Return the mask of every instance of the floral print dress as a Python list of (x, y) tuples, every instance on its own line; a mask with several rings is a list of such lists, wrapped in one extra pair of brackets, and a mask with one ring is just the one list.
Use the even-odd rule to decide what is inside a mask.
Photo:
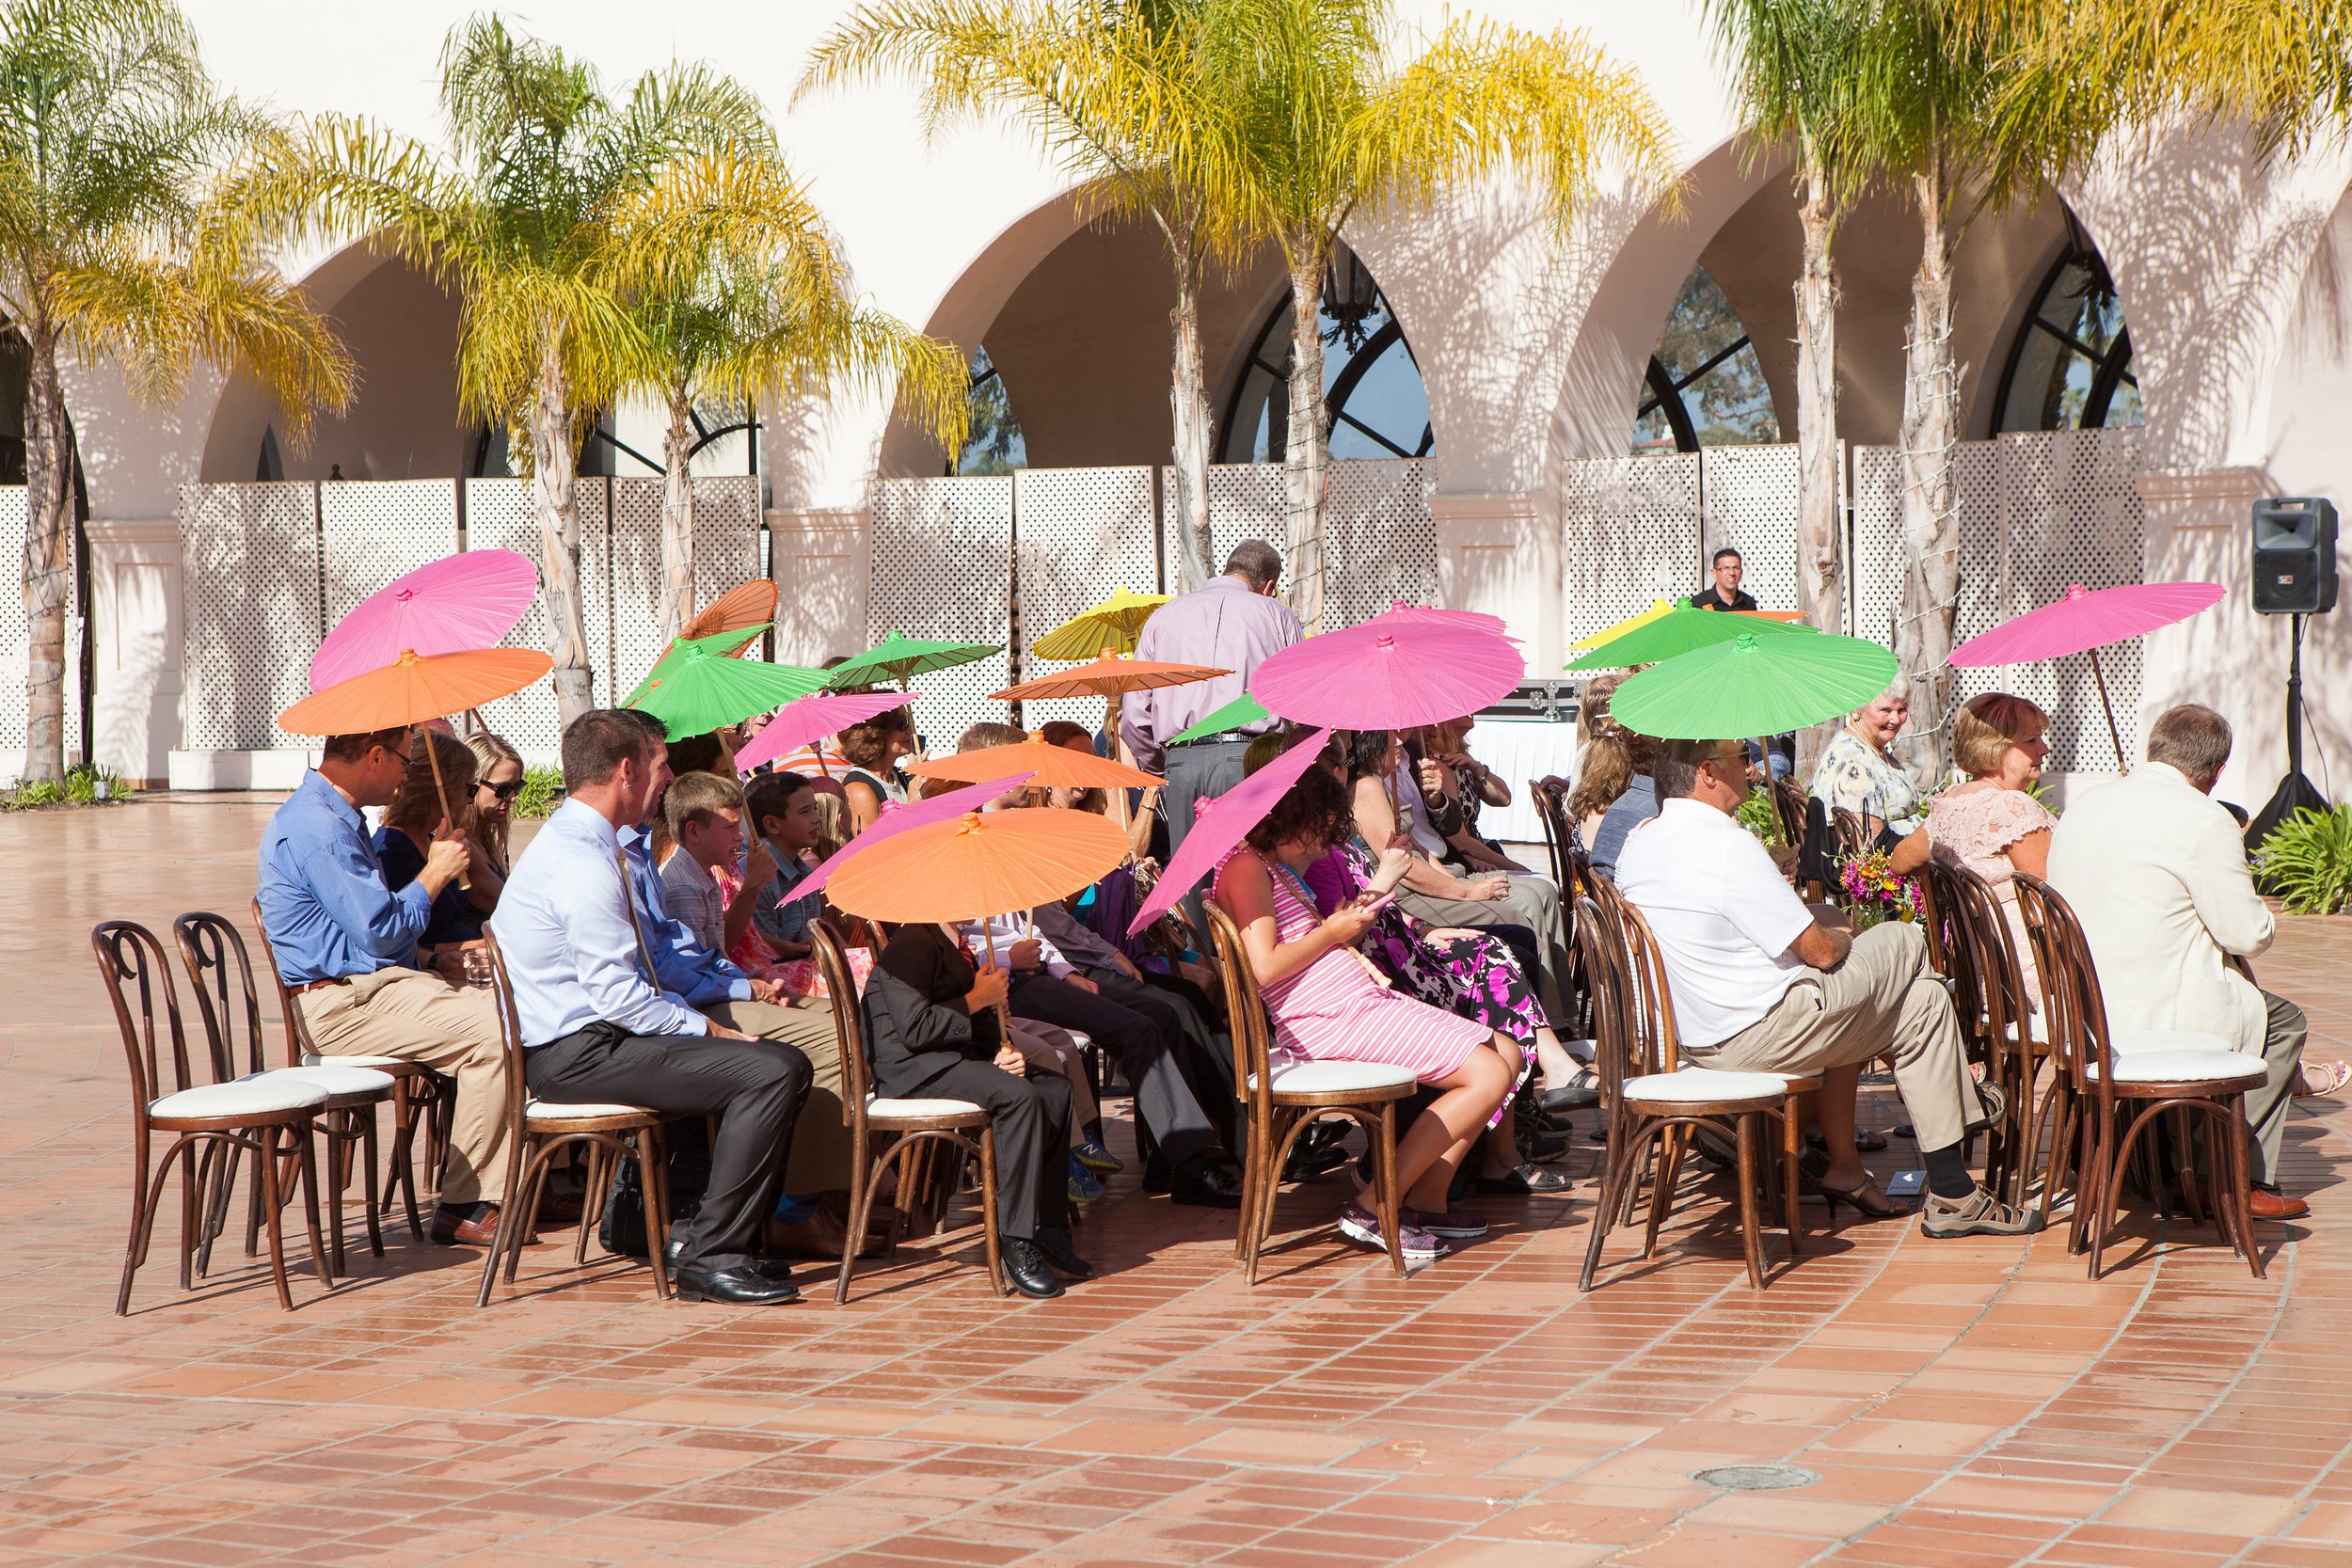
[(1904, 770), (1842, 728), (1824, 747), (1809, 793), (1834, 811), (1840, 808), (1881, 820), (1898, 836), (1906, 836), (1920, 825), (1925, 806), (1918, 790)]

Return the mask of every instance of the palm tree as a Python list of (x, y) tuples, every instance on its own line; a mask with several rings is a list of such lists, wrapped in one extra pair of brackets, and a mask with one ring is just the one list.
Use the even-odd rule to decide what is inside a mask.
[(1615, 66), (1580, 33), (1534, 33), (1486, 21), (1452, 20), (1417, 57), (1402, 59), (1387, 0), (1195, 0), (1209, 86), (1243, 120), (1234, 157), (1205, 174), (1212, 215), (1237, 210), (1247, 233), (1278, 245), (1288, 272), (1294, 313), (1285, 466), (1285, 505), (1291, 605), (1312, 630), (1323, 621), (1322, 521), (1328, 464), (1321, 310), (1323, 282), (1343, 225), (1392, 203), (1426, 202), (1446, 182), (1474, 181), (1510, 166), (1539, 191), (1553, 230), (1563, 235), (1606, 169), (1614, 166), (1643, 193), (1670, 191), (1674, 144), (1662, 118), (1631, 71)]
[(866, 75), (894, 73), (916, 82), (927, 119), (934, 131), (966, 115), (993, 114), (1021, 123), (1066, 171), (1084, 183), (1093, 211), (1149, 219), (1167, 245), (1175, 285), (1170, 411), (1182, 586), (1196, 588), (1213, 572), (1206, 489), (1212, 440), (1198, 306), (1210, 261), (1230, 260), (1234, 225), (1213, 211), (1215, 184), (1200, 172), (1226, 161), (1232, 146), (1231, 105), (1203, 87), (1199, 0), (879, 0), (853, 12), (816, 46), (795, 97)]
[(1836, 431), (1836, 325), (1839, 294), (1831, 253), (1836, 228), (1855, 193), (1856, 174), (1832, 163), (1840, 91), (1849, 78), (1856, 8), (1849, 0), (1707, 0), (1718, 49), (1731, 66), (1752, 157), (1790, 143), (1796, 150), (1795, 179), (1803, 237), (1803, 261), (1794, 290), (1797, 309), (1797, 441), (1800, 461), (1799, 528), (1804, 588), (1818, 629), (1839, 631), (1844, 594)]
[[(623, 97), (609, 96), (595, 69), (485, 16), (454, 26), (443, 48), (439, 99), (451, 156), (362, 120), (325, 116), (286, 161), (299, 199), (285, 214), (328, 233), (365, 238), (458, 289), (462, 300), (457, 370), (462, 415), (503, 425), (532, 487), (543, 544), (543, 574), (559, 710), (565, 723), (590, 707), (590, 667), (580, 585), (580, 531), (575, 498), (578, 454), (597, 409), (610, 405), (637, 362), (639, 335), (618, 284), (612, 240), (626, 206), (638, 252), (690, 253), (714, 236), (759, 220), (750, 204), (772, 194), (757, 182), (732, 182), (727, 153), (743, 129), (765, 120), (756, 97), (706, 66), (677, 64), (639, 77)], [(719, 160), (700, 180), (677, 177), (696, 158)]]
[(281, 401), (291, 437), (304, 433), (314, 406), (345, 407), (353, 387), (351, 366), (325, 319), (262, 258), (267, 234), (261, 211), (223, 199), (215, 175), (246, 158), (267, 127), (261, 118), (221, 98), (200, 66), (192, 32), (169, 0), (9, 0), (0, 8), (0, 315), (30, 358), (24, 418), (29, 499), (23, 589), (29, 629), (25, 780), (62, 776), (64, 643), (75, 462), (61, 377), (61, 356), (118, 363), (135, 392), (155, 401), (176, 396), (194, 359), (248, 372)]

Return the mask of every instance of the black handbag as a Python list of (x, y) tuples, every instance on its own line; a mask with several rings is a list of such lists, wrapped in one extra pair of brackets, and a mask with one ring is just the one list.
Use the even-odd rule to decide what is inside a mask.
[[(607, 1252), (642, 1259), (648, 1257), (644, 1189), (636, 1160), (623, 1160), (617, 1165), (607, 1193), (598, 1230), (598, 1242)], [(673, 1228), (698, 1212), (708, 1173), (707, 1148), (700, 1117), (670, 1126), (671, 1154), (668, 1172), (669, 1200), (668, 1224)], [(688, 1136), (677, 1135), (691, 1128)]]

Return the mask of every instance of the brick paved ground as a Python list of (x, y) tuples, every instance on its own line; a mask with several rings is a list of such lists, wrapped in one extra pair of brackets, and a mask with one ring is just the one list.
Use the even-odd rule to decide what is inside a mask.
[[(1588, 1184), (1566, 1201), (1486, 1202), (1494, 1237), (1401, 1285), (1377, 1261), (1315, 1239), (1253, 1292), (1236, 1283), (1224, 1217), (1142, 1196), (1124, 1177), (1081, 1234), (1106, 1277), (1051, 1304), (1006, 1304), (983, 1291), (969, 1231), (865, 1286), (854, 1304), (754, 1312), (652, 1302), (637, 1268), (569, 1269), (568, 1230), (527, 1255), (524, 1289), (476, 1312), (469, 1255), (394, 1243), (328, 1297), (297, 1274), (298, 1312), (277, 1311), (263, 1274), (233, 1257), (211, 1285), (183, 1297), (161, 1241), (126, 1321), (109, 1314), (130, 1181), (123, 1058), (81, 934), (98, 918), (245, 909), (261, 806), (204, 800), (67, 816), (0, 817), (0, 856), (18, 917), (0, 937), (0, 1562), (249, 1563), (997, 1563), (1860, 1564), (2339, 1564), (2352, 1560), (2352, 1406), (2344, 1396), (2349, 1290), (2344, 1106), (2305, 1107), (2288, 1130), (2291, 1185), (2314, 1190), (2315, 1224), (2265, 1227), (2270, 1277), (2256, 1282), (2205, 1234), (2135, 1225), (2109, 1280), (2090, 1287), (2060, 1242), (1925, 1243), (1909, 1224), (1845, 1225), (1762, 1295), (1745, 1288), (1713, 1189), (1695, 1181), (1661, 1260), (1578, 1296)], [(2264, 977), (2304, 1001), (2336, 1051), (2352, 1041), (2352, 924), (2292, 922)], [(1802, 1464), (1822, 1479), (1795, 1491), (1735, 1494), (1698, 1484), (1692, 1471), (1742, 1460)], [(1335, 1182), (1286, 1198), (1282, 1221), (1298, 1227), (1334, 1212)]]

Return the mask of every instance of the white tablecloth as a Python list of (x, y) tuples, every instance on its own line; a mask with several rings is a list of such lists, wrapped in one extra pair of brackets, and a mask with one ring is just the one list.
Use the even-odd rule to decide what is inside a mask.
[(1554, 774), (1572, 781), (1576, 756), (1576, 725), (1571, 721), (1481, 716), (1476, 721), (1467, 741), (1470, 753), (1510, 786), (1514, 798), (1510, 807), (1485, 806), (1479, 821), (1481, 835), (1501, 842), (1542, 844), (1545, 831), (1527, 790), (1528, 781)]

